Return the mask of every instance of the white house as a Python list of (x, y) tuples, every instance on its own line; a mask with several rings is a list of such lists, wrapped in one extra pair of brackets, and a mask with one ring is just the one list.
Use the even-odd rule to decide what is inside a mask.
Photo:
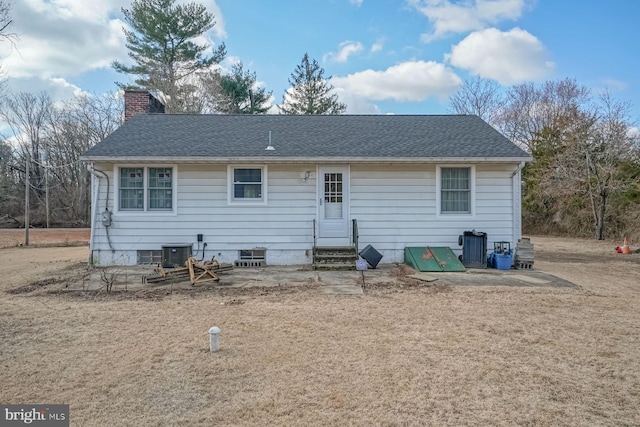
[[(150, 113), (164, 109), (148, 92), (133, 91), (124, 94), (128, 118), (122, 126), (81, 157), (90, 163), (92, 174), (92, 229), (90, 247), (92, 262), (101, 265), (160, 262), (163, 248), (189, 247), (195, 256), (231, 263), (241, 260), (264, 259), (268, 265), (312, 264), (314, 247), (355, 245), (360, 249), (370, 244), (383, 255), (382, 263), (402, 262), (405, 246), (448, 246), (460, 253), (458, 236), (472, 229), (486, 233), (490, 249), (495, 241), (516, 242), (521, 236), (521, 168), (531, 157), (475, 115), (320, 115), (306, 116), (278, 115), (201, 115)], [(141, 109), (148, 114), (134, 114), (133, 108)]]

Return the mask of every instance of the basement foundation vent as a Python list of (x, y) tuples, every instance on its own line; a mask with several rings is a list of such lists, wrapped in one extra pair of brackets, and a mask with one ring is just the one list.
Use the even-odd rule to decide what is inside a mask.
[(162, 261), (162, 250), (137, 250), (137, 265), (147, 265), (160, 264)]
[(262, 267), (266, 266), (266, 249), (251, 249), (249, 250), (240, 250), (238, 253), (238, 257), (239, 259), (235, 261), (234, 266), (237, 267)]

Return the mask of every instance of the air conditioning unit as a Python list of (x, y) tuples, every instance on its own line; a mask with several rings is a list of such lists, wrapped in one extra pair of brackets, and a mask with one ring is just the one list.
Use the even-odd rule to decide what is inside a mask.
[(167, 245), (162, 245), (162, 266), (165, 268), (169, 268), (184, 267), (187, 260), (192, 254), (192, 244), (169, 244)]

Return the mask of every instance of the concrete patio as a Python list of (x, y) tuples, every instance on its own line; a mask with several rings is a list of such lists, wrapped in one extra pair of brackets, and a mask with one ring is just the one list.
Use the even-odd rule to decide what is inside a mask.
[(193, 286), (187, 281), (176, 281), (168, 280), (157, 283), (144, 283), (143, 276), (153, 274), (153, 266), (120, 266), (91, 269), (85, 277), (69, 284), (66, 289), (72, 291), (94, 291), (105, 288), (107, 283), (112, 284), (112, 290), (129, 291), (170, 289), (192, 289), (196, 287), (216, 287), (228, 289), (254, 287), (297, 286), (317, 285), (321, 292), (330, 294), (361, 295), (365, 286), (380, 285), (390, 286), (410, 283), (426, 285), (451, 286), (500, 286), (523, 287), (577, 287), (575, 284), (538, 270), (532, 269), (521, 270), (469, 269), (464, 272), (419, 272), (403, 264), (383, 264), (374, 269), (370, 269), (363, 272), (354, 270), (348, 271), (315, 271), (309, 266), (272, 266), (252, 268), (237, 268), (219, 273), (220, 281), (197, 284)]

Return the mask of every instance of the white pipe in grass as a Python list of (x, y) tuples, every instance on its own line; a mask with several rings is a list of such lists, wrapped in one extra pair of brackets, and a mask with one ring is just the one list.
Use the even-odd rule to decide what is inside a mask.
[(220, 330), (221, 329), (216, 326), (214, 326), (209, 329), (210, 341), (210, 352), (217, 352), (219, 349), (219, 338)]

